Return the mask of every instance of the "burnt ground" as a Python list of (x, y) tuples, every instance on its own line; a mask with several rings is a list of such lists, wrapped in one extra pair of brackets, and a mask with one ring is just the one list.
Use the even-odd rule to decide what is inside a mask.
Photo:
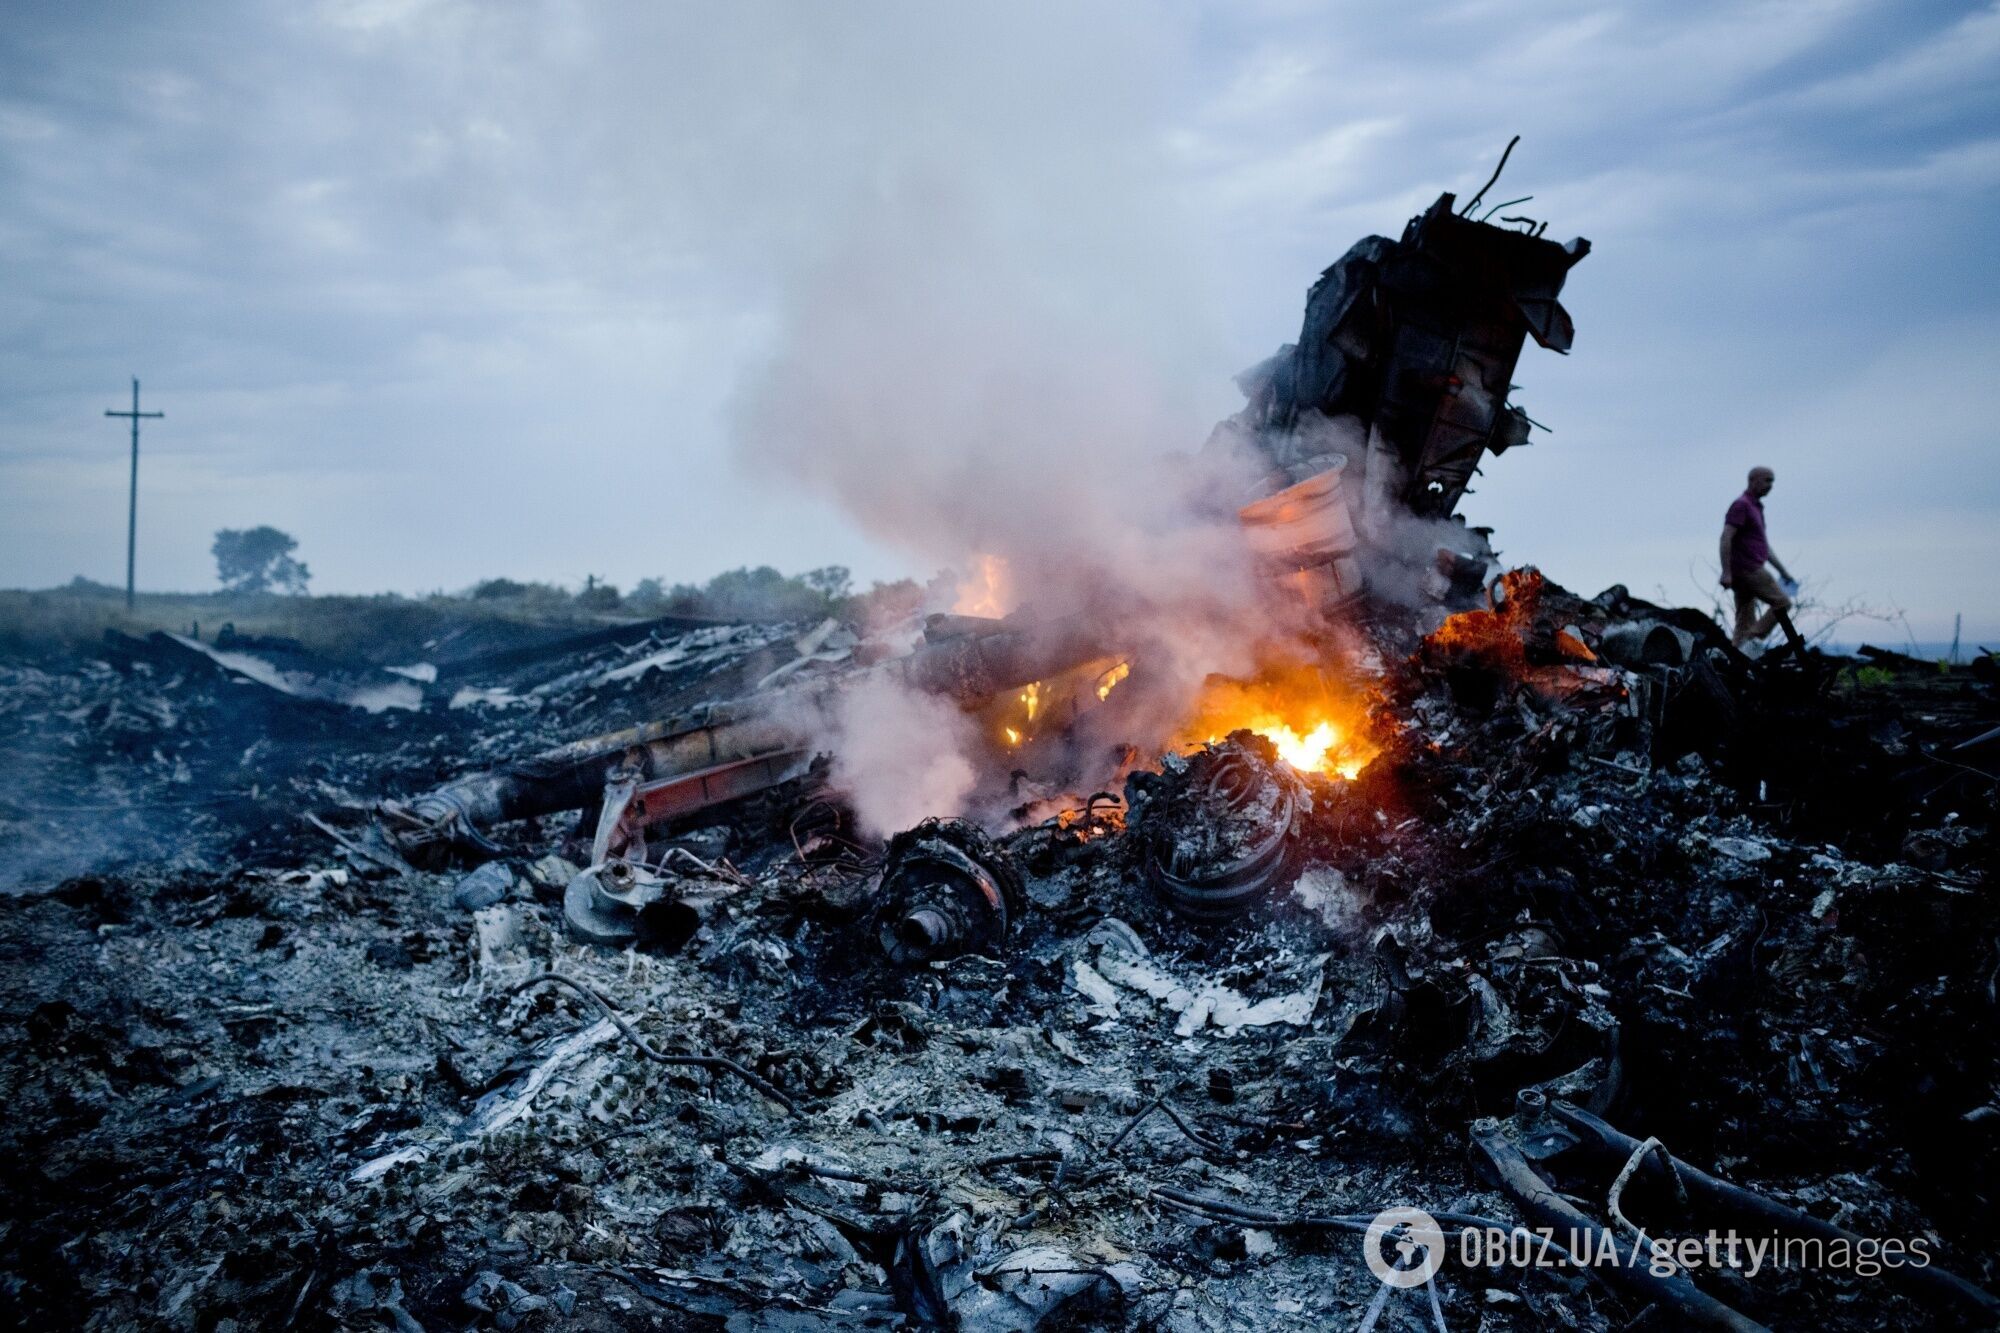
[[(1571, 1104), (1734, 1184), (1865, 1237), (1920, 1238), (1937, 1265), (1992, 1287), (1996, 1185), (1996, 843), (1991, 747), (1956, 749), (1995, 717), (1993, 673), (1890, 660), (1752, 665), (1722, 654), (1616, 681), (1389, 641), (1381, 757), (1355, 783), (1296, 779), (1248, 748), (1258, 780), (1295, 785), (1285, 870), (1237, 919), (1204, 924), (1169, 911), (1157, 886), (1158, 850), (1191, 808), (1186, 764), (1135, 783), (1130, 821), (1050, 821), (1001, 838), (1026, 904), (1004, 949), (900, 969), (883, 958), (869, 914), (876, 856), (846, 841), (838, 808), (800, 784), (697, 819), (679, 845), (733, 871), (721, 906), (681, 948), (615, 951), (566, 939), (560, 897), (580, 855), (569, 818), (507, 827), (498, 868), (400, 872), (352, 857), (300, 817), (422, 789), (467, 768), (751, 687), (793, 654), (782, 626), (677, 632), (489, 669), (382, 714), (262, 688), (154, 645), (6, 664), (0, 683), (4, 860), (0, 1306), (14, 1327), (655, 1329), (1058, 1328), (1674, 1329), (1690, 1321), (1661, 1296), (1560, 1267), (1443, 1270), (1428, 1290), (1390, 1291), (1369, 1272), (1350, 1224), (1392, 1204), (1525, 1222), (1478, 1142), (1498, 1132), (1596, 1221), (1620, 1165), (1584, 1154), (1549, 1109)], [(1801, 1267), (1694, 1275), (1706, 1293), (1770, 1328), (1983, 1327), (1973, 1308), (1879, 1274)], [(1650, 1235), (1700, 1234), (1713, 1219), (1642, 1169), (1621, 1209)], [(532, 979), (551, 970), (597, 989), (659, 1053), (729, 1058), (754, 1075), (648, 1059), (580, 993)]]

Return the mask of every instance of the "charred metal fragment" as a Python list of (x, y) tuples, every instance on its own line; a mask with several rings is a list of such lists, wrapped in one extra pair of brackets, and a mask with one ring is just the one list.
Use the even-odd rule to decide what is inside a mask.
[[(1575, 1154), (1605, 1169), (1622, 1162), (1640, 1179), (1670, 1180), (1703, 1216), (1703, 1220), (1740, 1228), (1749, 1234), (1774, 1234), (1865, 1247), (1868, 1242), (1854, 1232), (1716, 1177), (1662, 1149), (1643, 1154), (1641, 1142), (1587, 1111), (1560, 1099), (1545, 1104), (1555, 1120), (1575, 1137)], [(1987, 1324), (2000, 1318), (2000, 1299), (1960, 1276), (1934, 1264), (1884, 1266), (1883, 1280), (1902, 1284), (1912, 1293)]]
[(611, 769), (629, 770), (634, 784), (632, 825), (693, 811), (776, 785), (793, 775), (802, 757), (794, 729), (761, 708), (735, 701), (710, 704), (658, 721), (573, 742), (492, 770), (467, 775), (406, 802), (384, 801), (378, 807), (401, 853), (415, 862), (436, 864), (458, 851), (490, 856), (500, 851), (480, 830), (500, 822), (588, 807), (603, 796)]
[(665, 876), (631, 861), (615, 859), (591, 866), (575, 876), (564, 889), (564, 919), (570, 935), (579, 941), (616, 947), (636, 943), (667, 953), (679, 951), (723, 900), (741, 891), (741, 885), (722, 880)]
[(1177, 911), (1199, 920), (1223, 920), (1237, 916), (1290, 873), (1292, 835), (1301, 795), (1297, 779), (1281, 765), (1269, 740), (1241, 730), (1157, 775), (1138, 773), (1130, 780), (1135, 826), (1143, 840), (1146, 869), (1155, 887)]
[(1694, 653), (1694, 636), (1687, 631), (1655, 620), (1637, 620), (1610, 626), (1603, 634), (1598, 650), (1604, 658), (1616, 665), (1636, 668), (1652, 666), (1684, 667)]
[[(785, 710), (768, 698), (715, 702), (654, 722), (577, 741), (507, 765), (462, 777), (406, 802), (384, 801), (377, 808), (401, 855), (420, 864), (439, 864), (458, 854), (489, 858), (503, 850), (482, 832), (496, 823), (602, 804), (595, 861), (643, 847), (643, 827), (768, 789), (801, 775), (810, 760), (794, 720), (801, 710)], [(1101, 621), (1074, 615), (1042, 622), (989, 621), (949, 616), (933, 626), (937, 639), (877, 669), (898, 672), (916, 689), (971, 704), (1111, 655)]]
[(916, 964), (1000, 947), (1025, 907), (1025, 890), (1010, 858), (974, 825), (957, 819), (931, 819), (891, 839), (881, 881), (875, 931), (884, 951), (896, 964)]
[(1356, 552), (1359, 545), (1343, 484), (1347, 459), (1336, 457), (1327, 469), (1239, 509), (1238, 517), (1251, 548), (1268, 572), (1284, 580), (1311, 612), (1330, 616), (1354, 601), (1364, 590), (1365, 580)]
[(1422, 517), (1450, 517), (1483, 456), (1526, 443), (1533, 421), (1508, 400), (1516, 364), (1527, 337), (1560, 354), (1569, 351), (1574, 324), (1557, 299), (1569, 270), (1591, 250), (1581, 237), (1564, 244), (1541, 238), (1538, 228), (1495, 225), (1460, 212), (1448, 192), (1407, 224), (1400, 239), (1367, 236), (1325, 270), (1309, 292), (1299, 338), (1237, 379), (1249, 403), (1226, 427), (1228, 433), (1252, 435), (1294, 482), (1325, 464), (1315, 459), (1327, 446), (1319, 428), (1332, 418), (1352, 418), (1361, 426), (1354, 439), (1335, 446), (1366, 471), (1366, 489)]
[(690, 771), (647, 776), (649, 752), (636, 749), (610, 771), (593, 840), (591, 858), (593, 866), (617, 858), (643, 861), (646, 856), (646, 828), (763, 791), (803, 775), (811, 765), (812, 753), (802, 748), (786, 748)]
[[(1316, 405), (1331, 414), (1366, 405), (1364, 415), (1394, 447), (1408, 478), (1402, 500), (1419, 515), (1442, 516), (1452, 513), (1483, 453), (1526, 442), (1529, 424), (1525, 414), (1505, 401), (1526, 335), (1549, 349), (1566, 353), (1573, 338), (1573, 323), (1556, 299), (1569, 269), (1589, 252), (1589, 242), (1579, 239), (1564, 245), (1457, 215), (1447, 193), (1411, 223), (1370, 274), (1354, 275), (1373, 287), (1365, 309), (1352, 302), (1327, 320), (1312, 363), (1333, 397), (1295, 402), (1293, 408)], [(1372, 335), (1373, 366), (1366, 359), (1335, 379), (1322, 368), (1341, 355), (1342, 340)], [(1318, 288), (1308, 302), (1306, 329), (1312, 329)], [(1356, 396), (1353, 403), (1341, 402), (1343, 390)]]
[(888, 663), (919, 691), (952, 697), (963, 703), (979, 703), (1001, 692), (1055, 676), (1098, 659), (1118, 655), (1119, 647), (1110, 641), (1101, 618), (1075, 614), (1040, 622), (984, 621), (971, 617), (938, 617), (929, 628), (940, 635), (906, 657)]
[(1508, 1195), (1530, 1223), (1554, 1235), (1587, 1240), (1595, 1253), (1632, 1256), (1624, 1262), (1599, 1265), (1588, 1269), (1644, 1302), (1658, 1305), (1672, 1314), (1676, 1327), (1721, 1329), (1733, 1333), (1770, 1333), (1763, 1325), (1701, 1291), (1677, 1264), (1658, 1276), (1646, 1264), (1650, 1253), (1593, 1221), (1547, 1184), (1497, 1121), (1481, 1120), (1473, 1124), (1471, 1136), (1474, 1159), (1498, 1188)]

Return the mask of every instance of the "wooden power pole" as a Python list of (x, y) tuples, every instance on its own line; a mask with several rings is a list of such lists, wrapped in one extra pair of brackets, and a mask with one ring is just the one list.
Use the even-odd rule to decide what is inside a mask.
[(132, 407), (130, 411), (105, 410), (106, 417), (128, 417), (131, 421), (131, 444), (130, 487), (128, 509), (128, 544), (126, 590), (126, 605), (129, 614), (134, 608), (135, 586), (136, 514), (136, 495), (139, 455), (140, 422), (141, 418), (163, 418), (164, 412), (140, 412), (140, 381), (134, 376), (132, 383)]

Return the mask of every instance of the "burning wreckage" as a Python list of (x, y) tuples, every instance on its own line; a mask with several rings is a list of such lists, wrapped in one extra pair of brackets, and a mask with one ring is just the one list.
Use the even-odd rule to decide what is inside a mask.
[[(1531, 422), (1507, 397), (1525, 340), (1567, 352), (1572, 326), (1556, 297), (1587, 244), (1478, 220), (1446, 194), (1394, 239), (1360, 241), (1311, 288), (1299, 339), (1241, 378), (1247, 401), (1204, 451), (1254, 460), (1258, 484), (1229, 508), (1278, 611), (1254, 673), (1162, 686), (1157, 644), (1128, 641), (1116, 614), (1009, 606), (999, 559), (964, 582), (955, 607), (897, 625), (649, 622), (386, 673), (259, 640), (110, 636), (100, 662), (11, 666), (1, 719), (43, 799), (0, 806), (11, 826), (48, 825), (48, 791), (76, 792), (117, 861), (7, 900), (10, 1121), (0, 1300), (19, 1323), (169, 1326), (863, 1328), (1592, 1328), (1990, 1326), (2000, 1089), (1996, 1050), (1994, 658), (1951, 672), (1878, 651), (1866, 671), (1790, 640), (1753, 662), (1705, 616), (1609, 590), (1587, 601), (1497, 556), (1456, 511), (1482, 458), (1525, 443)], [(889, 688), (960, 718), (977, 762), (970, 795), (890, 830), (858, 817), (824, 721), (846, 699)], [(1528, 1265), (1443, 1265), (1428, 1284), (1392, 1286), (1361, 1261), (1370, 1221), (1393, 1204), (1425, 1209), (1454, 1257), (1468, 1236), (1537, 1241)], [(1814, 1262), (1704, 1267), (1679, 1242), (1727, 1230), (1811, 1246)], [(1880, 1237), (1902, 1237), (1925, 1262), (1847, 1264)]]

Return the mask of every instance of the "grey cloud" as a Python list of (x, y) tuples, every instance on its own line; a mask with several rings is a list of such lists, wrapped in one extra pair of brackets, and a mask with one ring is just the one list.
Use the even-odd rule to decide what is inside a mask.
[(0, 243), (11, 264), (0, 327), (0, 583), (42, 584), (117, 570), (122, 523), (122, 442), (100, 415), (135, 370), (170, 417), (149, 437), (141, 564), (155, 585), (205, 584), (209, 532), (256, 521), (288, 528), (329, 589), (454, 587), (486, 574), (697, 578), (727, 564), (847, 562), (872, 575), (927, 571), (772, 465), (741, 466), (729, 438), (732, 405), (784, 348), (798, 292), (922, 180), (939, 183), (1032, 298), (991, 318), (1050, 318), (1161, 384), (1160, 450), (1190, 448), (1233, 402), (1228, 377), (1290, 336), (1310, 278), (1362, 231), (1392, 231), (1439, 189), (1473, 189), (1510, 133), (1526, 136), (1506, 178), (1560, 234), (1588, 233), (1599, 248), (1572, 278), (1577, 352), (1524, 360), (1522, 400), (1557, 433), (1495, 464), (1467, 505), (1511, 553), (1576, 584), (1684, 585), (1750, 455), (1776, 460), (1787, 482), (1773, 501), (1774, 537), (1841, 594), (1903, 605), (1925, 627), (1983, 613), (1972, 569), (1996, 563), (1993, 470), (1976, 447), (2000, 164), (1990, 50), (1996, 8), (1873, 3), (1448, 5), (1405, 13), (1283, 4), (1092, 7), (485, 5), (449, 0), (359, 0), (326, 5), (16, 6), (0, 39)]

